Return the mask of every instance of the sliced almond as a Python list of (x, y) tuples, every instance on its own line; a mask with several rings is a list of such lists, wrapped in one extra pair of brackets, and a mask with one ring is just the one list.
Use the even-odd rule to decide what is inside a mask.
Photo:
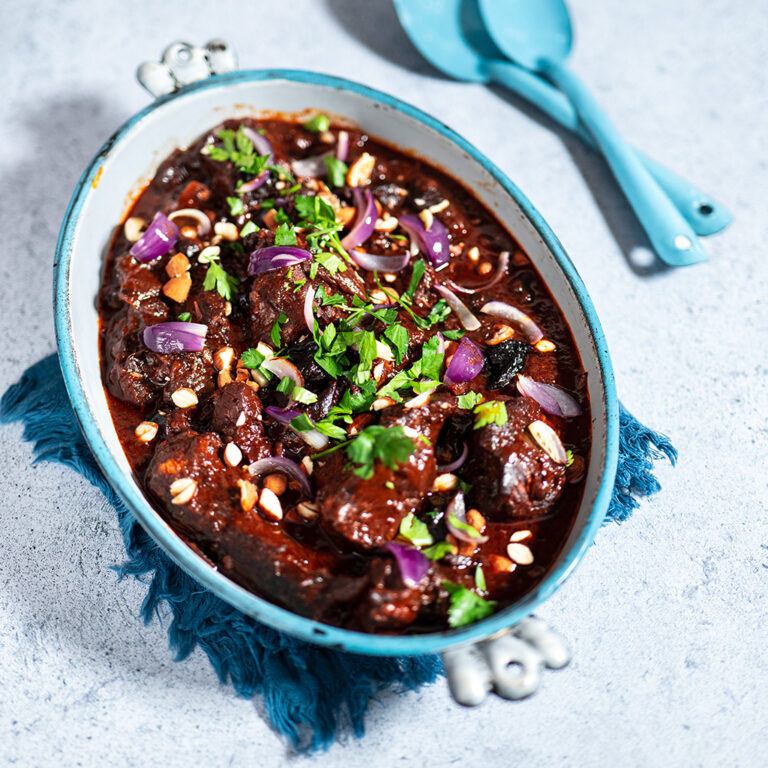
[(497, 345), (514, 337), (515, 333), (514, 329), (507, 325), (501, 324), (494, 325), (494, 335), (487, 340), (487, 345)]
[(281, 520), (283, 517), (283, 510), (278, 496), (270, 489), (264, 486), (259, 497), (259, 508), (268, 516), (275, 520)]
[(139, 240), (147, 224), (145, 220), (139, 217), (129, 217), (124, 224), (124, 237), (130, 242), (135, 242)]
[(186, 272), (181, 275), (172, 278), (164, 284), (162, 290), (163, 294), (172, 300), (178, 303), (182, 303), (187, 300), (192, 283), (190, 273)]
[(383, 289), (376, 289), (369, 294), (369, 297), (374, 304), (390, 304), (397, 301), (399, 298), (399, 293), (392, 288), (388, 287)]
[(433, 482), (432, 489), (435, 492), (445, 492), (450, 491), (456, 488), (458, 484), (458, 480), (457, 476), (451, 473), (444, 473), (437, 476)]
[(431, 390), (418, 395), (407, 402), (402, 406), (406, 409), (409, 409), (421, 407), (425, 405), (429, 402), (432, 392)]
[(240, 490), (240, 505), (242, 510), (247, 513), (251, 511), (257, 502), (259, 494), (256, 485), (248, 480), (240, 479), (237, 484)]
[(225, 303), (224, 310), (224, 314), (227, 318), (231, 315), (232, 311), (232, 305), (230, 301), (226, 301)]
[(518, 542), (522, 541), (531, 536), (531, 531), (526, 529), (522, 530), (516, 531), (510, 536), (510, 542)]
[(135, 429), (135, 436), (142, 442), (149, 443), (156, 437), (158, 430), (158, 424), (153, 422), (143, 421)]
[(194, 390), (184, 387), (176, 390), (172, 393), (171, 398), (172, 402), (179, 408), (185, 409), (198, 404), (198, 398)]
[(175, 505), (180, 505), (187, 504), (195, 495), (197, 488), (197, 483), (194, 479), (188, 478), (179, 478), (172, 483), (169, 489), (172, 496), (171, 503)]
[(534, 557), (532, 551), (527, 545), (521, 543), (511, 542), (507, 548), (507, 553), (510, 559), (519, 565), (531, 565), (534, 561)]
[(383, 273), (384, 280), (387, 282), (391, 283), (395, 282), (398, 278), (399, 277), (395, 274), (391, 273)]
[(233, 442), (228, 442), (224, 450), (224, 460), (227, 465), (231, 467), (239, 466), (242, 460), (243, 456), (241, 449)]
[(385, 363), (384, 361), (380, 361), (373, 367), (372, 372), (372, 376), (378, 385), (382, 377), (384, 372)]
[(319, 513), (319, 507), (314, 503), (306, 501), (302, 501), (297, 506), (297, 511), (300, 516), (307, 520), (312, 520), (318, 517)]
[(542, 421), (537, 420), (528, 425), (528, 429), (535, 441), (547, 454), (554, 462), (563, 465), (567, 463), (567, 453), (558, 435), (549, 425)]
[(385, 212), (383, 216), (377, 219), (374, 226), (374, 230), (381, 232), (391, 232), (399, 226), (399, 219)]
[(251, 389), (255, 392), (259, 392), (259, 391), (261, 387), (257, 382), (249, 380), (245, 382), (246, 386)]
[(479, 533), (483, 533), (486, 527), (486, 521), (483, 515), (478, 510), (473, 508), (467, 511), (466, 518), (467, 523), (477, 530)]
[(554, 351), (556, 349), (556, 345), (551, 341), (546, 339), (542, 339), (534, 345), (539, 352), (546, 353)]
[(190, 269), (190, 263), (188, 258), (182, 253), (176, 253), (171, 258), (166, 265), (165, 269), (167, 274), (171, 278), (177, 277), (182, 275)]
[(233, 241), (237, 240), (239, 236), (239, 232), (235, 224), (228, 222), (218, 221), (214, 226), (214, 232), (223, 239), (229, 241)]
[(474, 247), (470, 248), (467, 254), (469, 260), (474, 261), (479, 261), (480, 255), (479, 248), (476, 246), (472, 246)]
[(353, 187), (359, 187), (369, 182), (375, 165), (375, 157), (365, 151), (349, 168), (346, 177), (347, 185)]
[(265, 477), (263, 482), (264, 488), (271, 490), (275, 495), (280, 496), (287, 490), (287, 480), (284, 474), (274, 473)]
[(241, 411), (239, 414), (235, 424), (236, 427), (240, 427), (244, 425), (246, 421), (246, 415), (244, 411)]
[(218, 388), (222, 388), (230, 384), (233, 380), (232, 376), (229, 370), (223, 370), (219, 372), (217, 379), (217, 384)]
[(429, 208), (424, 208), (419, 213), (419, 217), (422, 222), (424, 226), (425, 230), (429, 231), (431, 228), (434, 221), (434, 216)]
[(221, 371), (226, 370), (230, 370), (235, 358), (234, 348), (226, 346), (221, 348), (214, 353), (213, 358), (213, 363), (217, 370)]
[(313, 460), (308, 456), (302, 458), (301, 464), (305, 471), (308, 476), (311, 476), (313, 472), (314, 466)]
[(450, 200), (444, 199), (438, 203), (429, 207), (428, 209), (431, 213), (435, 214), (440, 212), (444, 210), (450, 206)]
[(496, 574), (511, 573), (518, 567), (509, 559), (500, 555), (494, 554), (490, 554), (488, 557), (488, 561), (492, 572)]
[(382, 397), (373, 401), (372, 406), (371, 405), (373, 411), (379, 411), (384, 409), (390, 406), (395, 404), (395, 402), (392, 398), (386, 397)]

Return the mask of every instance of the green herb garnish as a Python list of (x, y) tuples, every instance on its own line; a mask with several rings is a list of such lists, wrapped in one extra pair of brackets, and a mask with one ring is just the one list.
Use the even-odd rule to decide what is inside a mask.
[(257, 156), (254, 145), (244, 132), (242, 124), (236, 133), (232, 130), (220, 129), (217, 135), (223, 144), (219, 145), (210, 144), (205, 146), (202, 151), (216, 161), (231, 161), (240, 172), (257, 175), (263, 172), (269, 160), (268, 156)]
[(395, 353), (397, 365), (401, 363), (404, 355), (407, 350), (409, 342), (409, 334), (407, 328), (398, 323), (387, 326), (384, 332), (384, 335), (391, 345)]
[(242, 228), (240, 232), (240, 238), (243, 238), (250, 234), (254, 232), (258, 229), (253, 221), (248, 221)]
[(280, 330), (280, 326), (286, 323), (288, 319), (284, 312), (281, 312), (278, 318), (273, 325), (270, 332), (270, 337), (272, 342), (275, 347), (279, 347), (281, 343)]
[(266, 360), (266, 356), (258, 350), (254, 348), (249, 348), (242, 353), (240, 359), (245, 367), (251, 369), (256, 369)]
[(478, 403), (482, 402), (483, 398), (481, 394), (471, 391), (457, 397), (459, 409), (469, 410), (473, 409)]
[(399, 464), (405, 463), (414, 451), (415, 446), (412, 440), (405, 434), (402, 426), (398, 425), (387, 427), (376, 425), (372, 425), (365, 428), (347, 444), (345, 450), (348, 457), (356, 466), (354, 473), (364, 479), (368, 479), (373, 475), (374, 463), (378, 461), (392, 470), (396, 470)]
[(298, 244), (294, 227), (288, 223), (282, 223), (276, 228), (275, 235), (274, 246), (294, 246)]
[(333, 187), (343, 187), (346, 183), (346, 176), (348, 169), (347, 164), (333, 156), (330, 155), (325, 157), (324, 161), (326, 166), (328, 182)]
[(312, 430), (315, 426), (306, 414), (303, 413), (295, 417), (289, 422), (291, 427), (298, 432), (306, 432)]
[(215, 289), (221, 297), (228, 301), (231, 300), (232, 293), (239, 285), (239, 280), (227, 273), (219, 263), (220, 257), (220, 250), (218, 246), (212, 246), (206, 248), (198, 255), (198, 263), (208, 264), (208, 268), (204, 279), (203, 288), (206, 291)]
[(475, 570), (475, 575), (474, 575), (476, 587), (483, 592), (487, 591), (487, 587), (484, 572), (482, 566), (478, 565)]
[(326, 115), (321, 113), (314, 116), (305, 122), (303, 123), (303, 127), (307, 130), (314, 133), (323, 132), (329, 130), (330, 126), (330, 120)]
[(508, 417), (505, 403), (501, 401), (489, 401), (476, 405), (474, 409), (475, 417), (474, 430), (494, 423), (498, 426), (502, 426), (507, 423)]
[(497, 605), (496, 601), (487, 601), (469, 589), (449, 581), (443, 581), (442, 586), (450, 594), (450, 604), (448, 612), (450, 627), (458, 627), (473, 623), (490, 615)]
[(425, 523), (418, 519), (411, 511), (401, 522), (399, 529), (399, 536), (407, 540), (416, 547), (424, 547), (433, 544), (433, 539)]
[(191, 313), (189, 312), (183, 312), (178, 315), (178, 320), (182, 322), (191, 322)]
[(240, 215), (244, 213), (244, 207), (242, 199), (238, 197), (230, 197), (226, 197), (226, 201), (230, 208), (230, 212), (233, 217)]

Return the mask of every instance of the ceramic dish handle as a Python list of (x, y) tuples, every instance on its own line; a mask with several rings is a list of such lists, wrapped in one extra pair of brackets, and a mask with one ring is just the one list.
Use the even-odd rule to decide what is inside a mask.
[(466, 706), (475, 706), (481, 703), (491, 690), (504, 699), (517, 700), (533, 694), (539, 687), (542, 669), (560, 669), (570, 662), (570, 651), (564, 639), (542, 620), (534, 616), (530, 616), (508, 630), (472, 645), (449, 650), (443, 653), (443, 663), (451, 694), (455, 701)]
[(145, 62), (140, 65), (136, 74), (139, 83), (155, 98), (173, 93), (181, 87), (217, 74), (232, 71), (238, 66), (236, 54), (229, 44), (220, 39), (213, 39), (201, 48), (182, 41), (174, 42), (165, 49), (159, 62)]

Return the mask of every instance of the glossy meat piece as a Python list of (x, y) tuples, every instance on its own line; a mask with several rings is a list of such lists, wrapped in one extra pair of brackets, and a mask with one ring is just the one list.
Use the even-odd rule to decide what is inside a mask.
[(319, 505), (323, 526), (330, 532), (364, 548), (377, 547), (395, 538), (401, 521), (410, 511), (416, 511), (421, 507), (424, 495), (431, 487), (436, 475), (436, 464), (433, 447), (444, 422), (456, 409), (455, 399), (436, 398), (421, 408), (404, 409), (400, 404), (383, 410), (380, 425), (388, 427), (398, 425), (417, 432), (427, 438), (429, 445), (422, 440), (414, 439), (415, 449), (407, 461), (395, 471), (377, 462), (371, 478), (364, 479), (355, 474), (352, 468), (346, 468), (348, 460), (344, 452), (338, 451), (317, 462), (313, 477), (317, 488), (316, 501)]
[[(490, 425), (471, 432), (470, 457), (461, 474), (474, 484), (470, 494), (470, 503), (489, 519), (496, 520), (539, 517), (546, 514), (560, 495), (564, 486), (565, 468), (554, 462), (533, 440), (527, 430), (527, 425), (543, 416), (539, 405), (528, 398), (518, 397), (507, 402), (508, 421), (504, 426)], [(474, 477), (482, 480), (474, 483)]]
[(211, 398), (213, 409), (211, 420), (211, 428), (220, 434), (224, 442), (233, 442), (239, 447), (249, 463), (271, 455), (271, 445), (264, 432), (261, 400), (255, 391), (242, 382), (232, 382), (215, 392)]

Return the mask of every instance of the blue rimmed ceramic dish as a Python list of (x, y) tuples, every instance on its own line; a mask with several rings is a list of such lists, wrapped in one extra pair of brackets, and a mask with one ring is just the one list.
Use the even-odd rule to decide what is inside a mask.
[[(107, 478), (148, 533), (180, 566), (210, 590), (245, 613), (304, 640), (356, 652), (383, 655), (423, 654), (469, 647), (518, 624), (559, 587), (587, 550), (607, 511), (614, 483), (618, 440), (618, 408), (611, 365), (602, 330), (583, 283), (555, 235), (520, 190), (486, 157), (438, 120), (389, 95), (346, 80), (310, 72), (283, 70), (252, 70), (213, 76), (160, 98), (127, 122), (102, 148), (85, 171), (70, 202), (57, 245), (54, 280), (55, 321), (59, 353), (66, 386), (86, 438)], [(297, 616), (237, 586), (191, 549), (150, 505), (134, 479), (112, 423), (100, 377), (97, 310), (95, 305), (105, 254), (116, 222), (121, 221), (135, 194), (151, 178), (160, 162), (176, 147), (184, 147), (209, 128), (231, 117), (269, 113), (301, 115), (318, 109), (355, 124), (384, 141), (419, 156), (463, 180), (521, 244), (544, 279), (570, 325), (587, 375), (592, 411), (592, 448), (584, 495), (573, 529), (559, 558), (545, 579), (519, 602), (478, 623), (450, 631), (413, 636), (372, 635), (340, 629)]]

